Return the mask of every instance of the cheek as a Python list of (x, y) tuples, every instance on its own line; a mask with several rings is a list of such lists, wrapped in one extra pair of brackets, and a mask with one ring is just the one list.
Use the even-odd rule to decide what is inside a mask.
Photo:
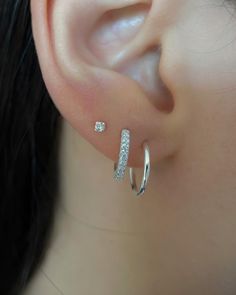
[[(163, 36), (163, 54), (161, 64), (161, 73), (167, 83), (176, 97), (177, 107), (184, 108), (189, 117), (189, 124), (185, 127), (186, 137), (185, 146), (182, 152), (182, 162), (186, 172), (191, 167), (186, 167), (188, 161), (193, 166), (197, 174), (193, 179), (201, 179), (208, 188), (211, 182), (213, 188), (217, 182), (217, 187), (235, 187), (236, 163), (235, 155), (236, 145), (236, 33), (236, 13), (231, 13), (221, 6), (213, 5), (213, 0), (211, 5), (186, 5), (177, 22)], [(232, 184), (227, 183), (227, 178)]]
[(178, 20), (163, 38), (163, 48), (165, 63), (163, 60), (163, 67), (165, 67), (166, 75), (169, 78), (176, 88), (184, 88), (195, 93), (197, 92), (201, 95), (208, 96), (220, 94), (224, 94), (228, 91), (232, 91), (236, 89), (236, 17), (225, 8), (221, 6), (205, 5), (197, 6), (193, 4), (186, 6)]
[[(236, 116), (236, 14), (231, 11), (226, 7), (213, 5), (215, 1), (207, 1), (210, 5), (195, 5), (196, 1), (190, 1), (183, 10), (177, 22), (163, 36), (162, 42), (163, 48), (163, 53), (160, 70), (164, 81), (172, 90), (173, 95), (175, 95), (188, 106), (188, 112), (194, 111), (190, 116), (198, 120), (205, 113), (212, 114), (216, 112), (221, 115), (218, 118), (222, 124), (222, 119), (235, 120)], [(236, 7), (233, 11), (236, 12)]]

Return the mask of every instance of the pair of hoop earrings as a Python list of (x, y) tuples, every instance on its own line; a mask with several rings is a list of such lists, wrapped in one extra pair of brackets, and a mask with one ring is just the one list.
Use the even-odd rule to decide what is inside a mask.
[[(127, 129), (123, 129), (121, 133), (121, 137), (119, 157), (118, 162), (114, 164), (114, 178), (118, 181), (119, 181), (123, 180), (127, 166), (129, 156), (130, 144), (130, 131)], [(140, 187), (138, 188), (137, 189), (136, 178), (134, 168), (129, 168), (129, 171), (131, 187), (134, 192), (137, 196), (139, 196), (143, 195), (146, 189), (148, 181), (150, 174), (150, 151), (147, 142), (144, 142), (143, 146), (144, 152), (144, 164), (143, 175)], [(96, 122), (95, 127), (95, 131), (100, 133), (105, 131), (106, 129), (106, 124), (103, 122)]]

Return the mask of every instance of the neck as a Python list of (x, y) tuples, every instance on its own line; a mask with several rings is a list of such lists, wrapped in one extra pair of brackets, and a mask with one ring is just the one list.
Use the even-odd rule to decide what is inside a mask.
[[(163, 163), (158, 162), (158, 169), (152, 165), (151, 176), (147, 191), (143, 197), (138, 199), (132, 195), (127, 176), (124, 183), (116, 183), (113, 179), (113, 164), (93, 149), (90, 145), (83, 141), (73, 129), (64, 123), (62, 132), (59, 157), (60, 185), (59, 207), (57, 211), (54, 230), (46, 258), (30, 286), (28, 295), (37, 295), (48, 294), (52, 295), (87, 294), (106, 295), (111, 294), (115, 295), (126, 294), (132, 295), (155, 294), (225, 294), (225, 289), (229, 290), (222, 282), (234, 281), (233, 272), (228, 268), (231, 264), (235, 249), (235, 244), (231, 242), (235, 223), (227, 222), (228, 212), (233, 211), (235, 207), (222, 209), (226, 197), (233, 195), (224, 191), (224, 197), (215, 193), (215, 180), (211, 184), (207, 169), (193, 169), (191, 160), (188, 167), (188, 161), (183, 156), (173, 157)], [(211, 284), (206, 283), (205, 273), (212, 273)], [(208, 188), (203, 191), (197, 189), (197, 184), (200, 180), (201, 186)], [(224, 275), (222, 270), (229, 270)], [(222, 249), (227, 249), (223, 254)]]
[[(158, 198), (154, 193), (157, 188), (151, 187), (144, 197), (137, 199), (132, 193), (128, 178), (123, 183), (116, 183), (113, 178), (113, 164), (99, 153), (90, 145), (84, 141), (78, 135), (70, 126), (64, 123), (62, 131), (60, 150), (60, 200), (51, 244), (48, 250), (46, 259), (40, 269), (40, 273), (32, 285), (31, 294), (42, 294), (43, 290), (48, 294), (115, 294), (113, 289), (119, 290), (118, 294), (152, 294), (146, 291), (155, 283), (158, 263), (154, 263), (157, 258), (156, 245), (160, 242), (161, 236), (156, 225), (161, 223), (159, 219), (161, 214), (157, 211), (161, 210)], [(51, 293), (46, 292), (51, 288)]]

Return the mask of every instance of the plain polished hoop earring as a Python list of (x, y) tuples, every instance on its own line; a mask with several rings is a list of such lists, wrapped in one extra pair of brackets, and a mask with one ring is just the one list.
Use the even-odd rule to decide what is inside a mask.
[(137, 189), (135, 173), (134, 172), (134, 168), (130, 168), (130, 180), (132, 189), (135, 193), (138, 197), (139, 196), (143, 195), (146, 189), (148, 181), (150, 174), (150, 168), (151, 170), (150, 163), (150, 150), (148, 144), (145, 142), (143, 146), (144, 150), (144, 168), (142, 181), (140, 186), (139, 190)]

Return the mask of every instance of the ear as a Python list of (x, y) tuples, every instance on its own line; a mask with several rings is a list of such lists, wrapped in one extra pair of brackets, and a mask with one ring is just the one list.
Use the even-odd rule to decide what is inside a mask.
[[(183, 113), (179, 116), (180, 111), (176, 109), (174, 93), (165, 71), (165, 66), (161, 59), (163, 52), (161, 52), (161, 36), (164, 30), (165, 24), (159, 11), (161, 6), (153, 4), (159, 1), (143, 0), (60, 0), (53, 1), (45, 0), (31, 0), (33, 32), (37, 51), (44, 80), (52, 99), (62, 115), (79, 133), (99, 150), (113, 161), (117, 160), (119, 150), (121, 129), (128, 128), (131, 132), (131, 147), (129, 165), (136, 167), (143, 165), (143, 154), (142, 145), (144, 141), (148, 141), (151, 152), (151, 161), (155, 162), (172, 155), (177, 151), (181, 138), (183, 123)], [(96, 121), (105, 121), (107, 125), (107, 132), (100, 134), (94, 133), (94, 125)]]

